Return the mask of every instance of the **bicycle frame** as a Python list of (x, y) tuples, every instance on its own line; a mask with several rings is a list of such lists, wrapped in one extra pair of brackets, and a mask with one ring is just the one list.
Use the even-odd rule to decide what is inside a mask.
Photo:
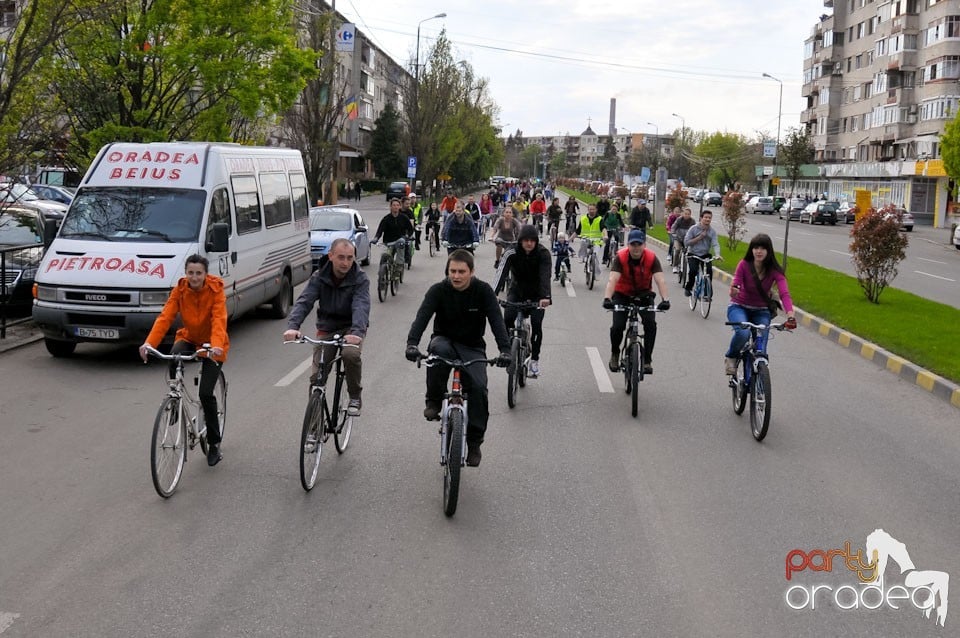
[[(189, 449), (194, 449), (196, 445), (206, 433), (206, 425), (198, 396), (191, 393), (184, 377), (185, 367), (186, 362), (196, 361), (209, 351), (203, 346), (190, 354), (173, 354), (167, 355), (147, 345), (146, 349), (148, 353), (162, 360), (176, 360), (175, 374), (173, 379), (167, 378), (168, 390), (166, 396), (177, 399), (181, 414), (179, 416), (187, 426), (187, 430), (189, 438)], [(199, 369), (194, 380), (195, 385), (199, 384)], [(198, 426), (198, 422), (202, 422), (202, 427)], [(188, 404), (194, 409), (187, 408)], [(164, 374), (168, 374), (165, 369)]]

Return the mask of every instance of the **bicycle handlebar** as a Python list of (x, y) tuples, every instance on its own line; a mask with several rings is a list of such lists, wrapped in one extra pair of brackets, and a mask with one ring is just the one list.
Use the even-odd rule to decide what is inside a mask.
[(723, 325), (742, 327), (740, 328), (754, 328), (759, 330), (774, 329), (781, 331), (785, 330), (789, 331), (793, 329), (786, 326), (787, 321), (776, 324), (764, 325), (766, 324), (756, 324), (748, 321), (736, 322), (728, 322)]
[(164, 354), (148, 344), (143, 345), (146, 352), (160, 359), (167, 360), (174, 360), (187, 362), (196, 360), (211, 351), (211, 344), (206, 343), (191, 353)]
[(420, 367), (421, 363), (429, 367), (442, 363), (449, 365), (455, 368), (464, 368), (475, 363), (483, 362), (489, 365), (496, 365), (497, 358), (488, 359), (484, 357), (465, 361), (458, 359), (449, 359), (433, 353), (426, 355), (418, 351), (417, 367)]
[(664, 310), (659, 310), (656, 305), (645, 306), (641, 306), (637, 304), (632, 304), (622, 305), (616, 304), (608, 310), (613, 311), (628, 311), (632, 308), (636, 309), (639, 312), (667, 312)]
[(359, 344), (355, 344), (347, 343), (344, 336), (340, 335), (336, 335), (331, 339), (326, 340), (322, 339), (315, 339), (303, 334), (299, 338), (292, 340), (287, 340), (283, 341), (283, 345), (292, 344), (300, 344), (309, 343), (315, 345), (331, 345), (343, 347), (359, 347)]
[(499, 303), (500, 306), (506, 308), (529, 309), (539, 309), (539, 302), (527, 301), (517, 302), (513, 302), (505, 300), (500, 300)]
[(691, 253), (685, 253), (685, 257), (696, 259), (700, 261), (705, 263), (709, 263), (715, 260), (722, 260), (722, 256), (709, 256), (703, 257), (695, 255)]
[(441, 245), (446, 248), (461, 249), (468, 249), (477, 248), (480, 244), (477, 242), (473, 242), (466, 244), (454, 244), (447, 241), (441, 241)]

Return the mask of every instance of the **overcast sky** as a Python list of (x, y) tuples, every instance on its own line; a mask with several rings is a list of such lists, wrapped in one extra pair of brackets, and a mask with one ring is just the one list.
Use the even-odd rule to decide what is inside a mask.
[(448, 17), (424, 22), (421, 27), (421, 61), (441, 28), (445, 28), (460, 57), (470, 62), (477, 74), (488, 78), (505, 132), (523, 131), (524, 135), (580, 134), (590, 121), (595, 133), (608, 132), (610, 98), (617, 98), (616, 123), (621, 132), (668, 134), (679, 128), (681, 115), (689, 129), (736, 132), (756, 138), (759, 130), (776, 137), (779, 85), (761, 74), (768, 73), (783, 81), (782, 131), (797, 125), (805, 101), (800, 97), (803, 42), (823, 13), (833, 13), (817, 0), (543, 0), (467, 2), (463, 0), (338, 0), (335, 8), (401, 64), (413, 58), (418, 21), (445, 11)]

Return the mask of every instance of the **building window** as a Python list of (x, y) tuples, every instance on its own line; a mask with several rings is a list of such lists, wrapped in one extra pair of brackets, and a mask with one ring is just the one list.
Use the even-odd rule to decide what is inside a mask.
[(948, 39), (960, 38), (960, 16), (952, 15), (935, 20), (929, 24), (926, 33), (926, 45), (930, 45)]
[(919, 118), (921, 121), (939, 119), (952, 119), (957, 112), (960, 105), (960, 96), (940, 96), (928, 100), (924, 100), (919, 106)]
[(808, 59), (812, 57), (814, 52), (814, 45), (813, 41), (809, 41), (804, 43), (804, 48), (803, 53), (804, 59)]

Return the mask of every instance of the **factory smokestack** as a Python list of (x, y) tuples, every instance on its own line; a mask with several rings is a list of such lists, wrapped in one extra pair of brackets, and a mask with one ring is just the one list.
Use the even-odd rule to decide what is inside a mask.
[(613, 138), (616, 134), (616, 98), (611, 98), (610, 101), (609, 128), (609, 136)]

